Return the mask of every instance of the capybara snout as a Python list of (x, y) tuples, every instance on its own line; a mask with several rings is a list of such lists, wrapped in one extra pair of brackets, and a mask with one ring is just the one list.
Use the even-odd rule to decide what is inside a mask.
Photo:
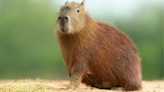
[(58, 27), (59, 25), (58, 29), (59, 27), (59, 31), (64, 32), (68, 32), (69, 30), (69, 18), (68, 14), (67, 14), (64, 12), (63, 12), (59, 15), (58, 20)]

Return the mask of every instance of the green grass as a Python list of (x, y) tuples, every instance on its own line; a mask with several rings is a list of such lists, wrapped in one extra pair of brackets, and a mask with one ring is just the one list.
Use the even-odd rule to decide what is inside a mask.
[(17, 86), (19, 87), (9, 88), (4, 88), (0, 89), (0, 92), (5, 92), (3, 91), (8, 92), (21, 92), (19, 91), (24, 92), (46, 92), (45, 89), (41, 89), (33, 88), (30, 86), (23, 86), (25, 87), (21, 86)]
[(42, 86), (42, 90), (43, 88), (44, 92), (46, 92), (46, 88), (47, 88), (43, 81), (44, 80), (41, 80)]
[(42, 79), (41, 82), (41, 86), (40, 84), (41, 88), (34, 87), (36, 86), (36, 84), (26, 85), (19, 85), (14, 87), (8, 86), (4, 86), (0, 88), (0, 92), (52, 92), (52, 91), (55, 92), (53, 90), (49, 90), (47, 91), (47, 87), (43, 81)]
[(0, 89), (0, 92), (21, 92), (19, 91), (24, 92), (47, 92), (44, 90), (47, 90), (43, 88), (43, 89), (32, 88), (34, 87), (32, 85), (28, 85), (26, 86), (19, 86), (11, 88), (12, 87), (5, 87)]

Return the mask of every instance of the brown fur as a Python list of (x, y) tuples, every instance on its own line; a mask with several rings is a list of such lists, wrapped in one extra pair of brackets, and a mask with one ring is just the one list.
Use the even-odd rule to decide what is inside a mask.
[[(142, 84), (141, 83), (142, 79), (141, 70), (140, 58), (136, 49), (136, 48), (128, 36), (113, 26), (109, 24), (101, 22), (96, 22), (91, 18), (87, 12), (83, 11), (84, 18), (82, 19), (86, 20), (82, 22), (78, 21), (84, 25), (86, 25), (72, 34), (66, 33), (61, 32), (57, 31), (57, 36), (61, 49), (62, 53), (67, 69), (68, 72), (71, 78), (70, 83), (67, 88), (69, 89), (72, 88), (77, 88), (80, 82), (84, 83), (93, 87), (102, 88), (106, 88), (119, 87), (117, 86), (124, 87), (126, 91), (127, 90), (138, 90), (142, 88)], [(75, 26), (80, 24), (76, 24)]]

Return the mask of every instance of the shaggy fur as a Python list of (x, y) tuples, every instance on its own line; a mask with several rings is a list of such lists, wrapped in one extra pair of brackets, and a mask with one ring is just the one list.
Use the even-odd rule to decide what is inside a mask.
[[(58, 25), (56, 28), (57, 36), (61, 49), (62, 54), (67, 68), (67, 70), (71, 78), (70, 83), (67, 88), (69, 89), (73, 88), (77, 88), (80, 82), (84, 83), (93, 87), (102, 88), (123, 87), (127, 90), (131, 91), (132, 90), (138, 90), (142, 88), (142, 84), (141, 83), (142, 79), (141, 70), (140, 58), (137, 51), (135, 46), (132, 42), (129, 37), (119, 30), (113, 26), (109, 24), (101, 22), (95, 22), (89, 15), (85, 10), (81, 10), (83, 14), (83, 21), (77, 21), (80, 23), (75, 23), (77, 24), (72, 27), (83, 25), (85, 25), (80, 28), (76, 28), (77, 30), (76, 32), (70, 33), (72, 34), (58, 31)], [(67, 3), (70, 6), (75, 4), (75, 2), (71, 3)], [(66, 6), (70, 9), (75, 9), (67, 6)], [(75, 6), (81, 5), (76, 3), (77, 5)], [(74, 21), (76, 20), (72, 20), (70, 21)]]

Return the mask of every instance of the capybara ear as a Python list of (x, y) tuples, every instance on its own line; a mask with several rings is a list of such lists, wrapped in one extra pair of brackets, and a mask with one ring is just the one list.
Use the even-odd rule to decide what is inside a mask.
[(69, 2), (67, 1), (64, 3), (67, 4)]
[(85, 0), (83, 0), (81, 4), (84, 8), (85, 2)]

